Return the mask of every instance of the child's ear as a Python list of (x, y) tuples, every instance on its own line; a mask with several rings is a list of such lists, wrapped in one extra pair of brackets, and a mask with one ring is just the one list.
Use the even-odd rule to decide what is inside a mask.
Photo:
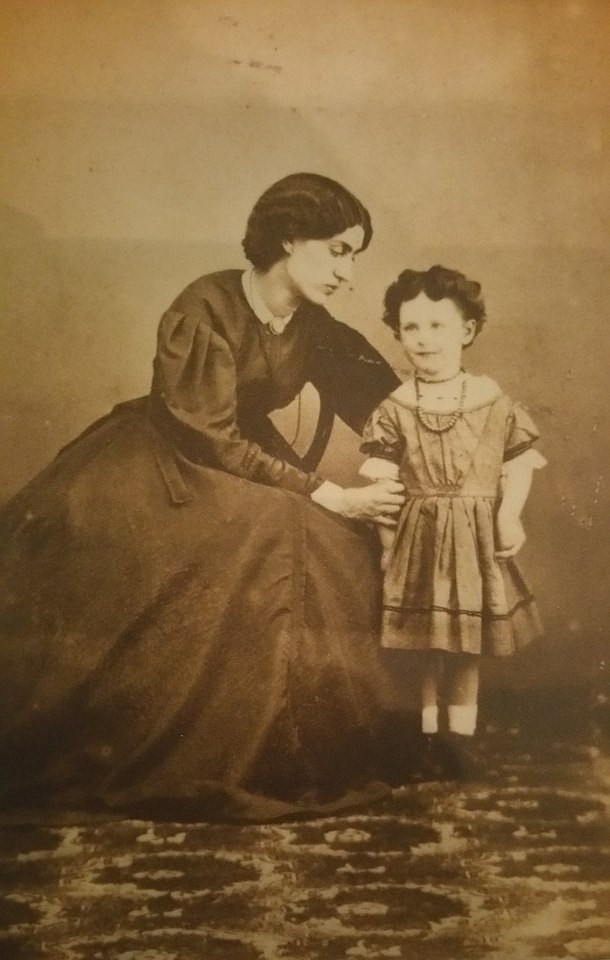
[(474, 319), (469, 319), (464, 321), (464, 336), (463, 345), (466, 346), (471, 344), (474, 339), (476, 332), (476, 323)]
[(290, 255), (293, 249), (293, 242), (288, 240), (284, 240), (282, 243), (282, 246), (285, 252), (289, 255)]

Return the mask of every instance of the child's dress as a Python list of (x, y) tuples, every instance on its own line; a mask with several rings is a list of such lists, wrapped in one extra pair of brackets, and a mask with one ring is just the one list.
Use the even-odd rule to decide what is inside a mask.
[(361, 450), (370, 456), (359, 472), (370, 478), (395, 477), (404, 482), (407, 498), (399, 519), (384, 581), (382, 644), (387, 647), (417, 650), (431, 649), (478, 654), (509, 655), (542, 632), (534, 600), (512, 559), (496, 560), (495, 518), (504, 463), (518, 456), (528, 456), (534, 469), (546, 463), (540, 454), (530, 449), (539, 433), (524, 409), (504, 395), (491, 378), (466, 375), (466, 390), (463, 413), (451, 427), (452, 414), (426, 414), (419, 418), (413, 381), (403, 384), (376, 408), (365, 428)]

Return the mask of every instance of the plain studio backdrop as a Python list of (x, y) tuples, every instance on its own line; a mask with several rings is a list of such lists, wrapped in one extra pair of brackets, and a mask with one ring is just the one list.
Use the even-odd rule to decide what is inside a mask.
[[(526, 514), (529, 539), (522, 557), (548, 627), (548, 637), (526, 663), (532, 679), (585, 680), (604, 670), (609, 607), (608, 380), (610, 305), (608, 116), (610, 5), (602, 0), (241, 0), (4, 0), (0, 13), (2, 59), (2, 266), (0, 498), (6, 500), (87, 424), (119, 401), (148, 392), (158, 318), (178, 292), (201, 273), (244, 264), (240, 244), (248, 211), (261, 192), (280, 176), (303, 169), (340, 179), (362, 199), (372, 212), (375, 232), (371, 248), (359, 259), (354, 283), (330, 304), (335, 315), (361, 330), (403, 373), (400, 351), (380, 319), (383, 290), (402, 268), (444, 263), (482, 281), (490, 322), (466, 357), (470, 370), (495, 376), (507, 393), (523, 401), (539, 425), (549, 466), (537, 476)], [(358, 467), (357, 437), (338, 427), (322, 467), (330, 478), (349, 483)]]

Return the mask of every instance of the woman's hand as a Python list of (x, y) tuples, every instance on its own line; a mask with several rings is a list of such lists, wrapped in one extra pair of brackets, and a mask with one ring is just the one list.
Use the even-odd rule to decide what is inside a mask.
[(501, 559), (505, 559), (516, 555), (523, 545), (526, 539), (525, 533), (520, 518), (513, 515), (505, 514), (500, 510), (497, 515), (496, 522), (497, 533), (499, 549), (495, 553), (496, 558)]
[(383, 479), (362, 487), (343, 489), (344, 503), (341, 515), (349, 518), (370, 521), (385, 526), (396, 526), (397, 518), (405, 498), (403, 485), (398, 481)]
[(369, 521), (385, 526), (396, 526), (397, 518), (405, 498), (403, 484), (395, 480), (383, 479), (362, 487), (345, 488), (326, 482), (312, 494), (312, 499), (328, 509), (346, 518)]

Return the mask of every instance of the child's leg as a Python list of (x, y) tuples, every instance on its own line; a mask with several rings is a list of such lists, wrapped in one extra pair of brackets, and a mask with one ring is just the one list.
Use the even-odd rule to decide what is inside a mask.
[(476, 727), (479, 683), (479, 672), (480, 660), (478, 655), (466, 654), (455, 654), (447, 657), (447, 703), (448, 723), (450, 732), (460, 734), (464, 736), (472, 736), (475, 732)]
[(441, 677), (441, 663), (439, 654), (435, 651), (428, 651), (421, 654), (421, 686), (422, 708), (422, 733), (427, 734), (434, 734), (438, 732), (438, 720), (439, 710), (438, 706)]

